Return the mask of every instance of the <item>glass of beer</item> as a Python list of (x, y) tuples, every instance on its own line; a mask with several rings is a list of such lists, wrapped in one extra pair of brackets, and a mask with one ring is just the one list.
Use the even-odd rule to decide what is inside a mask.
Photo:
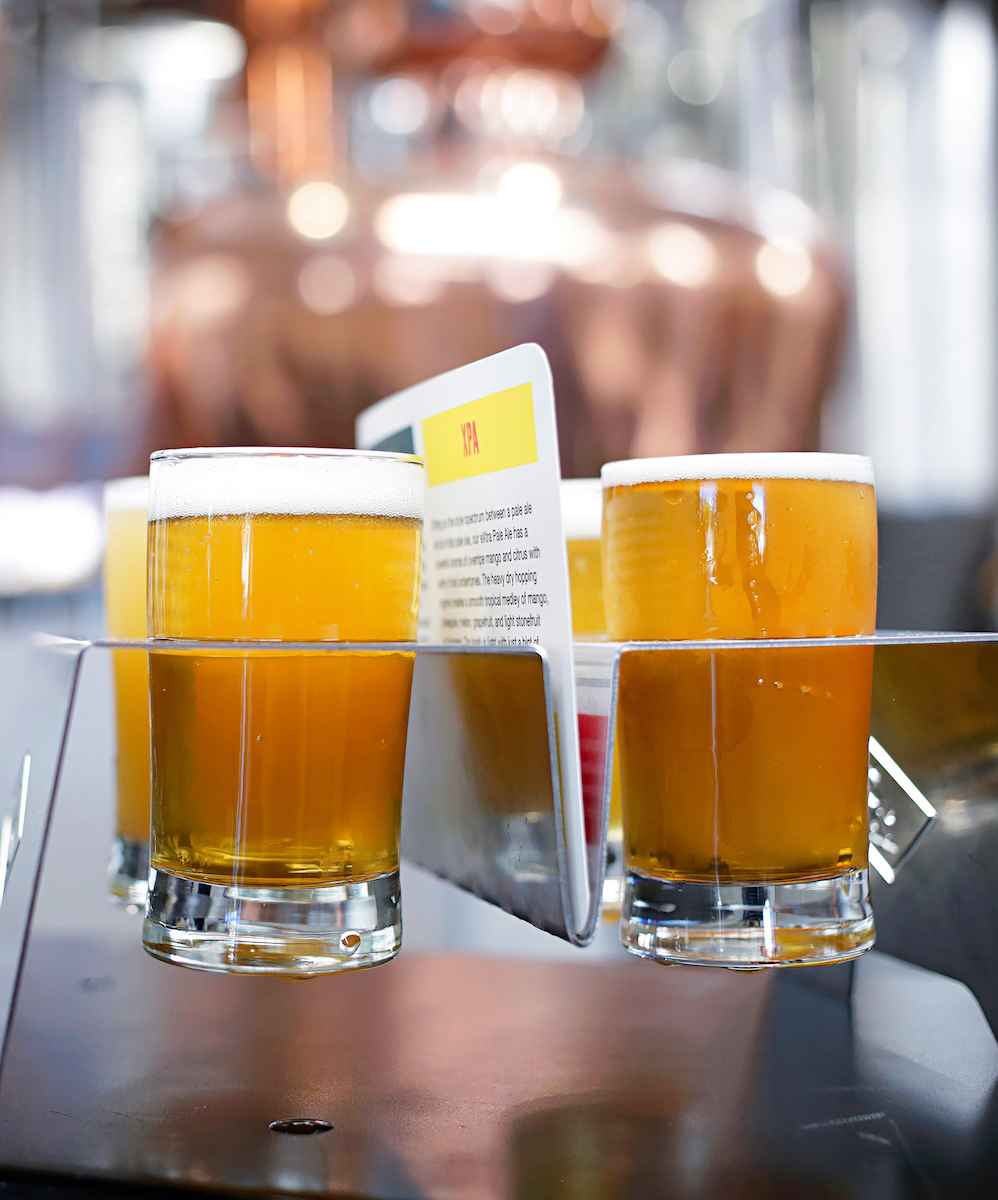
[(606, 623), (603, 598), (601, 555), (602, 492), (600, 479), (568, 479), (561, 482), (562, 513), (567, 549), (572, 616), (573, 635), (576, 640), (606, 639)]
[[(573, 633), (574, 640), (607, 640), (603, 592), (601, 556), (602, 488), (600, 478), (563, 480), (561, 486), (562, 513), (568, 561)], [(602, 896), (602, 914), (605, 921), (619, 918), (623, 883), (622, 823), (619, 778), (619, 757), (615, 754), (607, 837), (607, 861)], [(584, 747), (590, 735), (605, 738), (605, 731), (590, 734), (586, 722), (592, 719), (580, 714), (580, 741)]]
[[(113, 663), (117, 743), (116, 758), (117, 792), (116, 836), (112, 846), (108, 872), (108, 889), (111, 900), (137, 913), (145, 902), (149, 863), (150, 795), (150, 742), (148, 664), (144, 650), (114, 650)], [(103, 576), (106, 625), (110, 638), (143, 641), (146, 637), (147, 540), (148, 522), (148, 477), (136, 477), (110, 481), (104, 489), (106, 539)]]
[[(149, 633), (161, 644), (149, 654), (152, 728), (152, 817), (150, 885), (143, 944), (157, 958), (201, 969), (301, 977), (375, 965), (395, 957), (401, 941), (398, 846), (404, 759), (418, 611), (424, 479), (422, 461), (412, 456), (335, 450), (235, 449), (159, 451), (151, 459), (149, 525)], [(334, 643), (381, 643), (376, 650), (322, 650)], [(226, 644), (191, 648), (191, 640)], [(307, 644), (281, 651), (281, 643)]]
[[(626, 651), (621, 658), (618, 718), (626, 871), (621, 927), (624, 946), (641, 957), (748, 969), (846, 960), (872, 947), (874, 934), (867, 875), (867, 781), (873, 647), (849, 642), (874, 631), (877, 553), (872, 463), (856, 455), (759, 453), (634, 460), (604, 466), (604, 588), (609, 636), (620, 642), (737, 640), (745, 644), (717, 651), (677, 647)], [(758, 639), (828, 639), (818, 646), (752, 647)]]

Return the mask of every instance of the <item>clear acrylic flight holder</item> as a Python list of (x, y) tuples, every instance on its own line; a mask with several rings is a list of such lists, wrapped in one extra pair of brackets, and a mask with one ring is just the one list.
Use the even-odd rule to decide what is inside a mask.
[[(169, 650), (195, 650), (201, 655), (251, 650), (254, 657), (269, 654), (348, 654), (416, 650), (406, 755), (401, 844), (403, 856), (549, 933), (582, 947), (592, 940), (599, 917), (606, 835), (603, 793), (590, 800), (589, 902), (584, 913), (575, 911), (569, 882), (555, 705), (547, 657), (537, 646), (502, 648), (384, 644), (172, 642)], [(20, 978), (71, 734), (87, 689), (81, 686), (88, 662), (109, 658), (109, 651), (140, 652), (165, 648), (163, 642), (85, 641), (36, 634), (18, 709), (18, 724), (0, 744), (0, 1016), (6, 1035)], [(595, 694), (604, 722), (610, 721), (609, 676)], [(110, 704), (100, 720), (114, 722)]]
[[(546, 656), (538, 647), (416, 646), (403, 801), (402, 856), (559, 938), (583, 947), (592, 939), (599, 918), (606, 860), (617, 688), (622, 656), (634, 653), (667, 655), (745, 651), (745, 642), (577, 644), (575, 656), (586, 819), (589, 904), (587, 913), (574, 912), (569, 884), (555, 700)], [(875, 646), (875, 695), (870, 774), (870, 862), (877, 876), (873, 893), (881, 942), (891, 952), (962, 979), (975, 991), (992, 987), (947, 948), (946, 920), (936, 914), (938, 954), (906, 917), (904, 865), (931, 845), (948, 846), (952, 840), (936, 836), (940, 808), (963, 830), (998, 827), (998, 718), (998, 635), (882, 634), (875, 637), (754, 642), (753, 650), (841, 649), (843, 644)], [(38, 636), (20, 709), (20, 726), (8, 743), (0, 784), (9, 789), (9, 804), (0, 806), (0, 1020), (9, 1028), (84, 662), (111, 649), (162, 647), (162, 643), (90, 642)], [(914, 712), (927, 706), (965, 714), (973, 729), (955, 738), (959, 745), (925, 755), (918, 744), (940, 721)], [(352, 653), (399, 649), (399, 644), (280, 644), (269, 648), (278, 653)], [(246, 649), (246, 643), (170, 643), (171, 649)], [(269, 650), (254, 642), (253, 654)], [(996, 820), (983, 820), (994, 807)]]

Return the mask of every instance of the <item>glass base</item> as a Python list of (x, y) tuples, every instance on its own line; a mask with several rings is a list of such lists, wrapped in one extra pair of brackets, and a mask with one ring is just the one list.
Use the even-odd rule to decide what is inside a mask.
[(142, 941), (147, 952), (161, 960), (196, 969), (228, 973), (264, 974), (300, 978), (379, 965), (394, 958), (401, 945), (400, 887), (398, 870), (373, 879), (311, 888), (265, 888), (195, 882), (159, 869), (151, 870)]
[(669, 881), (634, 870), (627, 871), (621, 920), (621, 941), (632, 954), (665, 962), (726, 967), (738, 970), (837, 963), (854, 958), (874, 947), (875, 931), (866, 869), (850, 871), (830, 878), (793, 883), (727, 884)]
[(118, 835), (112, 844), (108, 867), (108, 898), (111, 903), (125, 908), (129, 913), (137, 914), (143, 910), (147, 898), (149, 867), (149, 843)]

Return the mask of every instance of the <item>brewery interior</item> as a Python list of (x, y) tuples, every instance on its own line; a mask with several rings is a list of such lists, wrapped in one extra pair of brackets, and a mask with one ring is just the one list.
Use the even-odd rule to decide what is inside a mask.
[[(525, 341), (540, 344), (553, 367), (562, 477), (591, 478), (610, 460), (737, 451), (825, 451), (870, 455), (875, 467), (879, 540), (878, 629), (983, 633), (998, 630), (998, 33), (994, 11), (972, 0), (53, 0), (2, 0), (0, 46), (0, 719), (5, 791), (35, 630), (73, 639), (102, 636), (103, 482), (147, 472), (150, 451), (185, 446), (353, 446), (356, 415), (385, 395)], [(998, 802), (960, 817), (975, 845), (926, 903), (935, 934), (971, 966), (951, 969), (913, 947), (843, 965), (751, 975), (635, 962), (605, 920), (588, 949), (577, 948), (410, 864), (404, 864), (406, 982), (378, 990), (382, 970), (362, 972), (338, 1018), (335, 987), (253, 990), (152, 965), (152, 985), (134, 983), (115, 940), (126, 918), (73, 880), (103, 877), (113, 801), (109, 671), (95, 662), (73, 728), (31, 936), (35, 942), (0, 1091), (0, 1176), (14, 1196), (190, 1189), (405, 1198), (876, 1198), (992, 1195), (998, 1168), (994, 869), (984, 854)], [(161, 982), (168, 1000), (151, 1021), (185, 1027), (216, 1013), (200, 1074), (182, 1075), (182, 1048), (139, 1028), (142, 1005)], [(327, 1118), (321, 1139), (271, 1136), (263, 1117)], [(70, 962), (72, 1001), (44, 985), (52, 961)], [(336, 1061), (336, 1103), (314, 1082), (315, 1055)]]

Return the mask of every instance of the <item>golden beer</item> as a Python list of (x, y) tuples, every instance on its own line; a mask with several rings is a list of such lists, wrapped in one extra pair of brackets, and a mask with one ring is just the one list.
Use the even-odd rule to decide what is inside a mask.
[[(757, 889), (769, 884), (827, 880), (865, 870), (867, 863), (867, 787), (872, 648), (833, 641), (819, 648), (752, 649), (752, 639), (837, 638), (874, 632), (876, 599), (876, 509), (869, 461), (850, 456), (759, 454), (641, 460), (604, 467), (604, 581), (609, 637), (616, 641), (745, 639), (744, 650), (631, 652), (622, 658), (617, 713), (627, 868), (647, 880)], [(782, 949), (773, 943), (768, 958), (778, 962)], [(798, 938), (789, 957), (801, 952)]]
[(316, 451), (206, 452), (193, 462), (181, 451), (159, 470), (168, 477), (154, 493), (150, 512), (150, 636), (159, 639), (190, 639), (238, 643), (220, 650), (156, 650), (150, 654), (153, 773), (152, 866), (168, 876), (216, 886), (294, 891), (394, 878), (397, 893), (398, 839), (407, 722), (414, 656), (411, 650), (347, 653), (252, 651), (245, 643), (415, 641), (420, 576), (422, 465), (403, 456)]
[(824, 877), (867, 866), (867, 786), (872, 646), (698, 652), (678, 650), (666, 658), (639, 653), (624, 656), (621, 667), (618, 716), (625, 815), (625, 855), (628, 866), (666, 879), (745, 884)]
[(601, 485), (599, 479), (573, 479), (561, 481), (562, 510), (568, 562), (573, 634), (576, 639), (606, 637), (606, 620), (604, 611), (600, 537), (602, 513), (602, 498)]
[[(153, 865), (205, 882), (251, 881), (272, 886), (366, 878), (396, 869), (402, 774), (413, 661), (412, 653), (264, 656), (154, 652), (151, 664), (155, 773)], [(421, 522), (413, 519), (348, 515), (263, 516), (186, 518), (154, 522), (150, 533), (153, 557), (152, 636), (291, 641), (411, 641), (415, 638)], [(252, 602), (243, 604), (243, 547), (249, 547), (248, 593)], [(173, 586), (158, 587), (161, 569)]]
[[(117, 843), (113, 849), (109, 885), (112, 896), (131, 906), (142, 903), (148, 869), (148, 847), (150, 820), (150, 740), (147, 654), (138, 650), (113, 651), (116, 730), (117, 815), (116, 820)], [(109, 482), (104, 489), (106, 540), (103, 572), (106, 625), (110, 638), (143, 641), (146, 636), (148, 477), (136, 477)]]
[(606, 637), (606, 625), (602, 589), (601, 560), (601, 540), (597, 537), (590, 539), (567, 539), (567, 549), (571, 598), (573, 632), (578, 638)]

